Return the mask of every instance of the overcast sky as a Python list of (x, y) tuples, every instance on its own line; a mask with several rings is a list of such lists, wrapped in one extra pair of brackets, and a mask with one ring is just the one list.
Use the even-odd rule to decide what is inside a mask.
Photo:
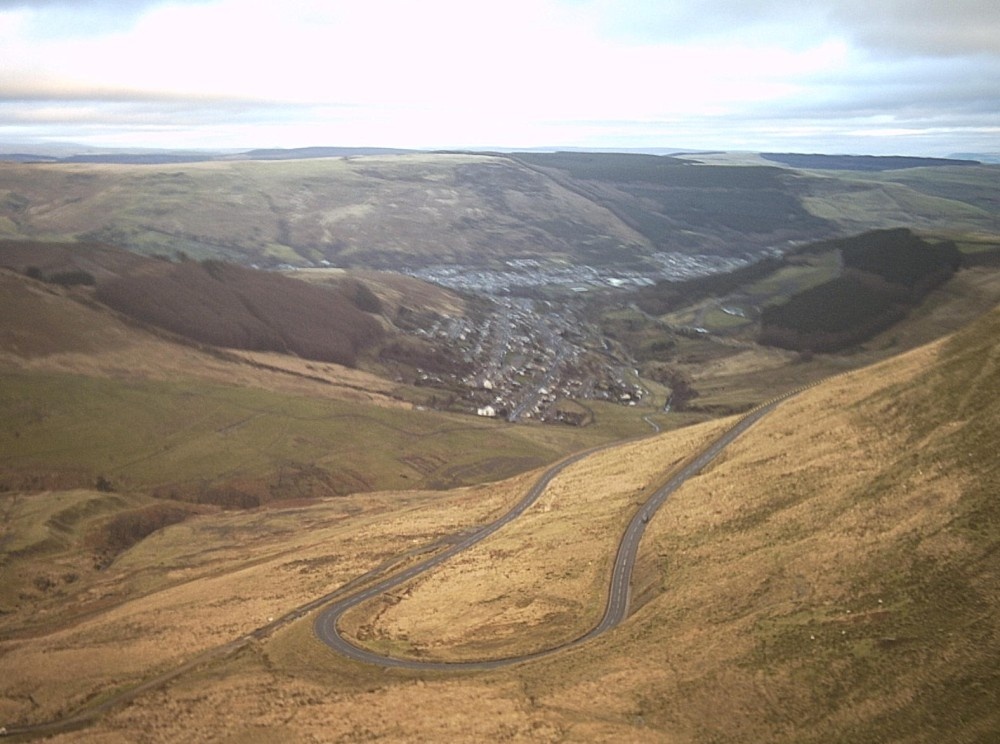
[(0, 0), (0, 143), (74, 142), (99, 146), (190, 148), (333, 146), (674, 148), (922, 155), (1000, 151), (1000, 0), (420, 0)]

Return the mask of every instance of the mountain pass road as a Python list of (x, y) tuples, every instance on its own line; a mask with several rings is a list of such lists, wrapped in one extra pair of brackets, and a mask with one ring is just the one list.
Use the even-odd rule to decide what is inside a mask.
[(437, 566), (488, 537), (524, 513), (541, 495), (551, 481), (567, 467), (598, 451), (622, 444), (618, 442), (583, 451), (561, 461), (548, 469), (513, 508), (495, 521), (464, 537), (459, 536), (452, 547), (399, 573), (338, 600), (326, 607), (315, 620), (314, 629), (319, 639), (339, 654), (356, 661), (382, 666), (418, 670), (488, 670), (525, 662), (555, 653), (591, 640), (617, 626), (627, 617), (631, 581), (640, 542), (649, 521), (672, 493), (690, 478), (696, 475), (751, 426), (788, 398), (790, 394), (773, 400), (753, 410), (700, 452), (654, 493), (638, 510), (629, 524), (619, 543), (610, 581), (605, 611), (600, 623), (584, 635), (553, 647), (529, 654), (489, 660), (435, 661), (387, 656), (354, 644), (343, 636), (338, 629), (338, 621), (347, 610), (384, 593)]

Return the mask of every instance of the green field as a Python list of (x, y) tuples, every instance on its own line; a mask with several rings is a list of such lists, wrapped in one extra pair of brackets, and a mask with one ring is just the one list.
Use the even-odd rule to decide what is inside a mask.
[(833, 221), (852, 233), (869, 229), (908, 226), (919, 232), (949, 235), (964, 232), (984, 232), (997, 233), (997, 186), (1000, 169), (996, 166), (916, 168), (869, 173), (848, 171), (824, 172), (821, 180), (814, 181), (803, 195), (804, 205), (816, 216)]
[(262, 500), (405, 488), (443, 488), (495, 480), (539, 466), (567, 452), (617, 435), (630, 428), (638, 434), (645, 425), (634, 415), (630, 421), (585, 429), (566, 427), (515, 426), (463, 416), (350, 403), (190, 381), (162, 382), (128, 382), (73, 375), (10, 372), (0, 375), (0, 416), (6, 422), (0, 433), (0, 469), (8, 487), (23, 487), (37, 480), (88, 488), (102, 475), (116, 488), (150, 490), (197, 500), (214, 488), (243, 488)]

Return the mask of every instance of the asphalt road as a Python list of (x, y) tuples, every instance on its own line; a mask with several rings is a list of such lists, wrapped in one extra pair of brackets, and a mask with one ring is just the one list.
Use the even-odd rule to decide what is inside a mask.
[[(395, 559), (377, 567), (329, 593), (291, 611), (272, 622), (240, 638), (205, 652), (171, 670), (157, 674), (138, 685), (113, 694), (99, 703), (56, 720), (37, 724), (0, 726), (0, 737), (30, 737), (55, 734), (87, 726), (101, 715), (210, 662), (231, 656), (255, 640), (263, 638), (320, 607), (324, 607), (314, 623), (316, 635), (336, 652), (356, 661), (382, 666), (421, 670), (475, 671), (499, 668), (536, 659), (585, 643), (615, 627), (627, 617), (631, 578), (640, 542), (648, 522), (673, 491), (704, 468), (730, 443), (792, 393), (776, 399), (753, 411), (701, 452), (649, 498), (636, 513), (620, 541), (611, 579), (605, 613), (600, 623), (583, 636), (528, 655), (492, 660), (449, 662), (437, 662), (388, 657), (353, 645), (340, 635), (336, 623), (348, 609), (377, 596), (438, 565), (489, 536), (518, 517), (536, 501), (551, 481), (567, 467), (601, 450), (620, 445), (615, 442), (585, 450), (559, 462), (544, 473), (514, 508), (495, 521), (474, 532), (456, 535), (419, 550), (432, 550), (442, 545), (451, 544), (446, 550), (386, 579), (377, 580), (394, 565)], [(376, 581), (365, 589), (365, 583)]]
[(663, 485), (639, 508), (620, 540), (610, 582), (605, 612), (600, 623), (584, 635), (553, 647), (530, 654), (497, 659), (445, 662), (386, 656), (353, 644), (341, 635), (337, 626), (340, 618), (347, 610), (403, 584), (413, 578), (440, 565), (450, 558), (483, 540), (524, 513), (540, 496), (551, 481), (567, 467), (603, 449), (622, 444), (618, 442), (586, 450), (556, 464), (544, 473), (515, 507), (497, 520), (466, 536), (461, 536), (451, 548), (371, 586), (336, 601), (325, 608), (315, 620), (314, 629), (317, 637), (336, 652), (355, 661), (387, 667), (421, 670), (473, 671), (494, 669), (521, 663), (546, 656), (585, 643), (610, 630), (627, 618), (631, 581), (640, 542), (649, 521), (672, 493), (690, 478), (696, 475), (740, 435), (789, 396), (782, 396), (752, 411), (704, 449)]

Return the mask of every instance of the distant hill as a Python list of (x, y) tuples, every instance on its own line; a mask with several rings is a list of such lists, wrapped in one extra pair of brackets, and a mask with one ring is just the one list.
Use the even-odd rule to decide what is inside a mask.
[(688, 158), (622, 153), (516, 153), (512, 157), (544, 172), (563, 186), (587, 197), (608, 210), (643, 236), (658, 250), (697, 250), (707, 253), (732, 253), (734, 245), (756, 246), (781, 243), (797, 235), (808, 234), (816, 238), (834, 234), (835, 224), (809, 213), (796, 193), (795, 176), (782, 168), (764, 166), (704, 165)]
[[(655, 280), (669, 275), (669, 259), (676, 254), (751, 259), (807, 242), (882, 228), (911, 226), (923, 233), (996, 234), (996, 166), (914, 167), (865, 171), (867, 159), (849, 159), (843, 165), (857, 170), (810, 172), (761, 163), (755, 155), (742, 165), (720, 160), (627, 153), (405, 153), (399, 150), (325, 147), (228, 153), (87, 154), (71, 163), (0, 162), (0, 238), (103, 241), (145, 255), (184, 253), (196, 259), (215, 259), (267, 268), (329, 266), (418, 272), (442, 266), (508, 271), (510, 262), (530, 258), (554, 269), (572, 267), (637, 273)], [(876, 159), (881, 164), (903, 165), (903, 160)]]
[(159, 151), (141, 152), (129, 151), (107, 152), (86, 152), (67, 155), (16, 152), (12, 153), (0, 153), (0, 161), (23, 163), (79, 163), (135, 165), (161, 165), (194, 163), (224, 160), (285, 160), (390, 155), (417, 152), (413, 150), (390, 148), (338, 147), (304, 147), (294, 148), (257, 149), (235, 153), (224, 153), (208, 151)]
[(21, 153), (2, 153), (0, 156), (0, 161), (23, 163), (59, 162), (60, 158), (53, 156), (39, 154)]
[(980, 165), (978, 160), (966, 159), (934, 158), (895, 156), (826, 155), (822, 154), (770, 153), (761, 153), (761, 157), (774, 162), (778, 162), (796, 168), (833, 170), (880, 171), (922, 167)]
[(1000, 152), (983, 152), (981, 153), (955, 153), (951, 154), (952, 158), (968, 160), (976, 160), (983, 163), (1000, 164)]
[(191, 163), (204, 162), (214, 160), (215, 156), (209, 154), (191, 153), (142, 153), (138, 154), (100, 154), (78, 155), (60, 158), (58, 162), (67, 163), (128, 164), (145, 165)]
[(404, 149), (370, 147), (372, 148), (356, 147), (303, 147), (301, 148), (287, 148), (255, 149), (231, 157), (231, 159), (274, 160), (287, 160), (316, 158), (394, 155), (411, 153), (417, 151)]
[(22, 163), (107, 164), (137, 165), (178, 164), (205, 162), (217, 159), (218, 153), (192, 152), (157, 151), (155, 152), (89, 152), (62, 156), (28, 153), (0, 153), (0, 161)]

